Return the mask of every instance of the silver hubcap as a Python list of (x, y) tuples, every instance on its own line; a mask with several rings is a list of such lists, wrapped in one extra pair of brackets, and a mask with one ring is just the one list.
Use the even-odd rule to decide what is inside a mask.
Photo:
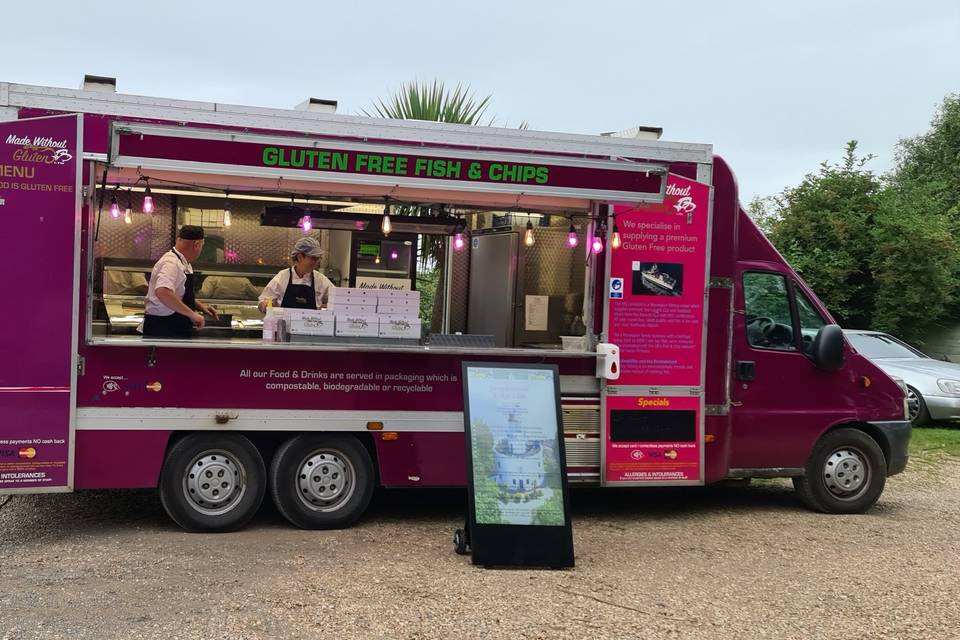
[(847, 499), (853, 499), (859, 496), (867, 486), (870, 472), (869, 464), (860, 452), (852, 448), (843, 448), (835, 451), (828, 457), (823, 470), (823, 479), (828, 490), (838, 498)]
[(908, 389), (907, 396), (907, 400), (909, 416), (908, 415), (910, 421), (916, 420), (919, 415), (920, 409), (920, 402), (917, 393), (911, 389)]
[(183, 489), (189, 505), (196, 510), (207, 515), (220, 515), (229, 511), (236, 506), (245, 493), (246, 477), (245, 470), (233, 456), (223, 450), (213, 450), (203, 452), (195, 458), (187, 469), (183, 481)]
[(326, 512), (338, 510), (354, 493), (355, 470), (351, 462), (339, 451), (332, 449), (322, 449), (313, 452), (304, 458), (298, 468), (297, 485), (299, 497), (304, 504), (313, 510)]

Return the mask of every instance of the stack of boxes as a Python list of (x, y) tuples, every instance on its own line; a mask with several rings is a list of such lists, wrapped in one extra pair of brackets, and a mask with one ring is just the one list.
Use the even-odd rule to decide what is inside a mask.
[[(421, 336), (421, 321), (419, 317), (420, 295), (418, 291), (410, 291), (351, 288), (333, 288), (328, 295), (327, 308), (320, 311), (272, 308), (268, 309), (264, 324), (264, 341), (279, 340), (282, 333), (288, 333), (292, 336), (329, 337), (419, 340)], [(280, 320), (285, 324), (285, 331), (279, 325)]]

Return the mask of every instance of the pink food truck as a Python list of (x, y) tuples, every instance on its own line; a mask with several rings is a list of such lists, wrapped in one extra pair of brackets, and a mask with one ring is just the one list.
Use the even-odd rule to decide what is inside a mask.
[[(122, 95), (112, 79), (88, 76), (80, 90), (0, 83), (0, 271), (9, 303), (0, 328), (0, 494), (154, 487), (172, 519), (189, 531), (237, 530), (270, 498), (293, 525), (306, 528), (347, 527), (363, 514), (375, 488), (461, 486), (466, 483), (461, 362), (548, 363), (559, 368), (567, 476), (571, 485), (627, 486), (704, 485), (730, 479), (790, 477), (803, 503), (829, 513), (863, 512), (877, 501), (889, 476), (905, 469), (910, 432), (902, 388), (849, 346), (822, 303), (742, 211), (732, 169), (705, 144), (667, 142), (645, 127), (606, 135), (579, 135), (338, 115), (331, 101), (311, 99), (289, 110)], [(161, 294), (175, 288), (186, 332), (172, 338), (144, 330)], [(177, 264), (180, 285), (164, 275)]]

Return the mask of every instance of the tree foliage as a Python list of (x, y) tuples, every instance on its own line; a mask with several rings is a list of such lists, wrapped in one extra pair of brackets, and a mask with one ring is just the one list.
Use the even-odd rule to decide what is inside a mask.
[(749, 212), (794, 267), (808, 281), (841, 324), (850, 328), (870, 328), (891, 332), (909, 340), (920, 340), (929, 327), (956, 315), (960, 269), (960, 246), (955, 239), (960, 228), (960, 96), (948, 96), (937, 112), (927, 133), (899, 142), (895, 169), (885, 176), (878, 176), (865, 167), (873, 156), (858, 156), (856, 141), (848, 143), (842, 161), (836, 164), (823, 163), (817, 173), (807, 175), (798, 186), (786, 189), (781, 195), (752, 201)]

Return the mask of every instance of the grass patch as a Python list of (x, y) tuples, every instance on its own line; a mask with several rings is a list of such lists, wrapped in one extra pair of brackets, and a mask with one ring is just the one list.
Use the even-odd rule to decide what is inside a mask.
[(937, 427), (928, 427), (914, 428), (910, 443), (910, 457), (915, 461), (937, 462), (946, 459), (960, 459), (960, 427)]

